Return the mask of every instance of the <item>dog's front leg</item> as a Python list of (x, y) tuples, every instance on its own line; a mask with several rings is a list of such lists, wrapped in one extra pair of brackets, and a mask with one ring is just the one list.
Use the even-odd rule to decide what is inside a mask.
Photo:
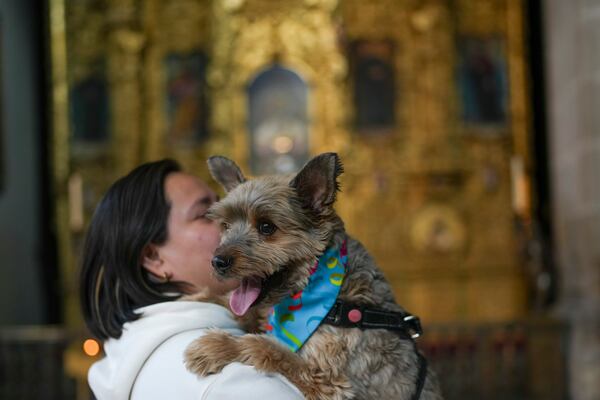
[(312, 365), (304, 359), (284, 347), (267, 336), (250, 334), (241, 336), (234, 336), (220, 330), (212, 330), (193, 342), (187, 349), (185, 354), (186, 366), (189, 370), (199, 375), (203, 376), (219, 372), (227, 365), (232, 362), (238, 362), (253, 366), (258, 370), (271, 373), (278, 373), (284, 376), (300, 390), (308, 400), (339, 400), (352, 398), (352, 390), (349, 381), (343, 376), (336, 376), (330, 371), (326, 371), (316, 365)]

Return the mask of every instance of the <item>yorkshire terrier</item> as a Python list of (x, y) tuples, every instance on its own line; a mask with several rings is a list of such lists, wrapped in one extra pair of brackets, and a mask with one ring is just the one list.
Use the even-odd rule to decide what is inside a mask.
[(209, 216), (222, 226), (222, 240), (211, 263), (218, 278), (238, 278), (242, 284), (229, 297), (229, 306), (233, 313), (244, 319), (246, 329), (255, 321), (254, 333), (237, 336), (215, 329), (193, 342), (186, 351), (186, 365), (189, 370), (202, 376), (218, 372), (231, 362), (247, 363), (264, 372), (279, 373), (297, 386), (307, 399), (408, 399), (442, 400), (436, 377), (417, 348), (413, 339), (420, 333), (419, 321), (396, 304), (390, 285), (365, 248), (345, 232), (343, 222), (333, 209), (339, 187), (338, 177), (344, 170), (337, 154), (325, 153), (311, 159), (296, 176), (268, 176), (247, 180), (234, 162), (220, 155), (208, 159), (210, 173), (225, 189), (227, 196), (209, 209)]

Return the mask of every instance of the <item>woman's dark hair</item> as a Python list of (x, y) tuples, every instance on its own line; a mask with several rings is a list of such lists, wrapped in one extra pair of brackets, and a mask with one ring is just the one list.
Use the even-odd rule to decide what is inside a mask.
[(139, 307), (175, 299), (164, 293), (182, 290), (180, 284), (171, 282), (162, 283), (155, 279), (142, 267), (143, 250), (150, 243), (160, 245), (167, 240), (168, 232), (167, 228), (170, 205), (165, 195), (164, 183), (168, 174), (181, 171), (179, 164), (172, 160), (165, 160), (143, 164), (115, 182), (109, 189), (98, 205), (92, 218), (86, 237), (83, 250), (80, 277), (80, 299), (85, 322), (92, 333), (99, 339), (117, 338), (121, 336), (123, 323), (135, 320), (140, 316), (133, 311)]

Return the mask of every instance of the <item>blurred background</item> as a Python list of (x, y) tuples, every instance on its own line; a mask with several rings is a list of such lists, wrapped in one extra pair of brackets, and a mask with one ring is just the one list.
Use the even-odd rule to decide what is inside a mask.
[(296, 170), (311, 156), (324, 151), (338, 151), (346, 166), (337, 208), (351, 233), (366, 245), (393, 284), (399, 303), (422, 318), (426, 333), (418, 342), (439, 374), (447, 399), (600, 399), (600, 67), (600, 0), (1, 0), (0, 13), (0, 399), (89, 399), (85, 377), (89, 364), (101, 356), (101, 348), (85, 330), (78, 308), (76, 280), (81, 243), (95, 206), (109, 184), (140, 163), (167, 157), (177, 158), (189, 171), (210, 181), (204, 162), (209, 154), (224, 154), (238, 161), (249, 174), (284, 173)]

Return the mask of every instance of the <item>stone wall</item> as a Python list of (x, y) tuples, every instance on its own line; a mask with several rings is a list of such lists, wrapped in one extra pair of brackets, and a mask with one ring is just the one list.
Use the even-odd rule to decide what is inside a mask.
[(561, 278), (560, 298), (557, 313), (572, 323), (569, 356), (569, 382), (572, 398), (576, 400), (600, 399), (600, 0), (544, 0), (546, 55), (548, 117), (554, 229), (556, 246), (555, 250)]
[(42, 265), (40, 235), (41, 218), (40, 211), (41, 199), (39, 158), (41, 118), (38, 68), (41, 62), (35, 48), (37, 40), (35, 22), (39, 11), (34, 0), (0, 0), (0, 152), (0, 174), (3, 174), (0, 197), (0, 325), (37, 324), (46, 322), (45, 307), (43, 296), (43, 268), (48, 268), (47, 264)]

